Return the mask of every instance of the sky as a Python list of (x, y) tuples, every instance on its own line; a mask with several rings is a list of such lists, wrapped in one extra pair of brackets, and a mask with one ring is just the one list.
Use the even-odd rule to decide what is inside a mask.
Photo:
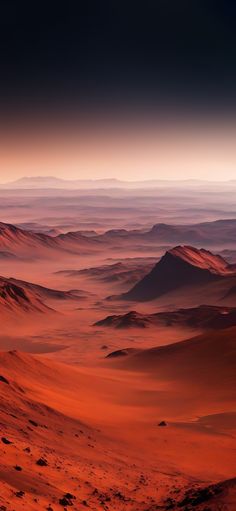
[(115, 177), (121, 179), (169, 179), (198, 178), (222, 180), (236, 178), (235, 134), (236, 116), (235, 108), (236, 74), (236, 35), (235, 31), (236, 7), (233, 1), (221, 0), (188, 1), (160, 0), (131, 3), (122, 1), (54, 2), (35, 1), (30, 4), (13, 0), (2, 0), (1, 5), (0, 28), (0, 60), (1, 70), (0, 95), (0, 181), (4, 182), (28, 175), (54, 175), (73, 179)]
[(1, 136), (2, 146), (0, 152), (1, 178), (2, 183), (17, 179), (23, 176), (55, 176), (68, 179), (84, 179), (115, 178), (125, 180), (170, 179), (194, 179), (219, 180), (236, 179), (236, 153), (235, 149), (236, 129), (234, 122), (229, 123), (228, 119), (214, 124), (212, 120), (198, 121), (190, 119), (163, 119), (152, 121), (142, 118), (142, 120), (134, 122), (133, 118), (119, 121), (94, 119), (89, 122), (66, 123), (55, 125), (45, 121), (33, 127), (32, 123), (21, 130), (18, 126), (10, 130), (10, 136), (5, 129)]

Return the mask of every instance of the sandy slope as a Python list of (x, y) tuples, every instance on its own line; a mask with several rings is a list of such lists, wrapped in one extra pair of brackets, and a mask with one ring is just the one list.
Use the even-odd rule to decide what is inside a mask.
[[(201, 396), (193, 393), (188, 384), (179, 390), (183, 382), (178, 381), (178, 370), (171, 376), (170, 363), (178, 362), (175, 345), (163, 349), (172, 359), (160, 366), (164, 369), (153, 374), (153, 367), (143, 353), (127, 357), (125, 361), (132, 371), (113, 369), (110, 359), (104, 367), (78, 369), (51, 361), (41, 356), (35, 356), (14, 352), (0, 354), (0, 373), (3, 379), (0, 383), (1, 401), (0, 416), (1, 436), (10, 440), (12, 444), (1, 443), (2, 456), (0, 464), (2, 501), (9, 511), (16, 509), (47, 509), (50, 503), (53, 509), (61, 509), (59, 501), (67, 491), (76, 496), (74, 508), (79, 509), (84, 499), (91, 509), (134, 510), (154, 510), (158, 504), (169, 510), (167, 498), (172, 498), (176, 502), (184, 499), (187, 489), (204, 486), (202, 481), (215, 481), (232, 478), (236, 469), (234, 452), (235, 416), (230, 409), (234, 396), (232, 376), (235, 368), (232, 361), (232, 374), (220, 374), (223, 390), (219, 393), (220, 385), (215, 387), (216, 377), (208, 391), (207, 379), (202, 379)], [(46, 458), (47, 466), (37, 466), (37, 459)], [(166, 427), (158, 427), (158, 423), (165, 419), (170, 424)], [(207, 376), (209, 380), (217, 367), (213, 364), (211, 374)], [(132, 358), (139, 361), (137, 367), (131, 363)], [(183, 373), (183, 379), (187, 378), (188, 372), (187, 368)], [(19, 491), (25, 492), (21, 498), (15, 494)], [(200, 399), (204, 391), (209, 398)], [(15, 470), (15, 466), (20, 466), (22, 471)], [(207, 410), (211, 413), (210, 417), (205, 416)], [(195, 343), (195, 339), (184, 344)], [(203, 508), (194, 506), (197, 510)]]
[(0, 277), (0, 317), (5, 318), (12, 320), (13, 316), (18, 317), (22, 315), (33, 313), (41, 313), (41, 314), (53, 312), (40, 298), (33, 290), (27, 289), (4, 278)]
[[(55, 301), (63, 314), (52, 316), (46, 311), (38, 317), (28, 315), (24, 324), (16, 324), (15, 315), (2, 324), (1, 346), (6, 349), (13, 345), (21, 351), (0, 353), (0, 418), (1, 438), (11, 440), (10, 445), (1, 439), (0, 480), (0, 507), (5, 506), (8, 511), (56, 510), (65, 508), (98, 510), (117, 511), (191, 510), (235, 511), (235, 477), (236, 473), (235, 452), (236, 418), (235, 409), (236, 367), (235, 356), (236, 334), (234, 328), (215, 333), (209, 332), (196, 337), (199, 330), (199, 318), (191, 325), (150, 327), (147, 332), (133, 326), (129, 331), (94, 328), (93, 323), (108, 315), (123, 316), (127, 311), (127, 302), (105, 300), (108, 295), (126, 291), (131, 284), (127, 279), (131, 263), (106, 267), (111, 252), (103, 253), (100, 260), (96, 255), (95, 242), (90, 242), (90, 256), (81, 255), (88, 245), (87, 240), (78, 257), (73, 259), (69, 249), (60, 259), (56, 257), (38, 262), (5, 261), (6, 274), (14, 275), (17, 279), (10, 279), (9, 284), (24, 287), (25, 293), (33, 293), (36, 299), (50, 306)], [(230, 269), (222, 259), (202, 252), (200, 260), (194, 251), (181, 253), (183, 263), (203, 273), (203, 281), (193, 293), (176, 290), (153, 302), (138, 302), (136, 313), (142, 317), (158, 311), (166, 318), (169, 311), (179, 309), (182, 303), (189, 308), (192, 300), (199, 306), (208, 297), (211, 304), (220, 300), (232, 285)], [(78, 233), (57, 237), (56, 244), (71, 247), (83, 241)], [(108, 352), (132, 347), (127, 356), (106, 359)], [(139, 261), (132, 261), (133, 279), (143, 270)], [(67, 288), (83, 290), (81, 303), (76, 303), (77, 294)], [(68, 491), (77, 499), (67, 498), (67, 505), (59, 502)], [(93, 268), (93, 275), (82, 275), (78, 269)], [(75, 271), (69, 281), (61, 271), (69, 269)], [(117, 244), (118, 234), (110, 232), (107, 237)], [(131, 256), (131, 248), (119, 252), (123, 258)], [(46, 467), (36, 463), (42, 457), (46, 459)], [(42, 355), (22, 354), (24, 350)], [(39, 243), (46, 238), (35, 235)], [(157, 426), (162, 421), (166, 421), (168, 426)], [(236, 305), (231, 295), (229, 305)], [(156, 261), (160, 255), (155, 247)], [(42, 254), (49, 250), (42, 247)], [(29, 282), (37, 282), (34, 288)]]
[[(157, 474), (152, 458), (143, 471), (143, 453), (137, 453), (119, 433), (116, 423), (124, 420), (118, 403), (113, 405), (109, 401), (115, 397), (119, 402), (120, 391), (124, 391), (125, 383), (119, 385), (107, 378), (82, 374), (75, 369), (15, 352), (1, 354), (0, 360), (1, 370), (8, 382), (1, 382), (1, 434), (13, 443), (8, 445), (1, 442), (2, 455), (0, 465), (1, 481), (1, 502), (8, 510), (19, 509), (47, 509), (51, 503), (53, 509), (61, 509), (59, 501), (68, 491), (76, 497), (75, 510), (87, 503), (91, 509), (125, 509), (145, 509), (153, 499), (164, 499), (174, 480), (167, 474)], [(184, 484), (189, 479), (174, 475), (175, 484)], [(48, 466), (37, 466), (37, 460), (43, 457)], [(161, 488), (156, 488), (157, 479), (161, 484)], [(15, 470), (15, 466), (20, 466), (22, 471)], [(128, 415), (128, 429), (130, 420)], [(17, 493), (24, 492), (22, 496)]]

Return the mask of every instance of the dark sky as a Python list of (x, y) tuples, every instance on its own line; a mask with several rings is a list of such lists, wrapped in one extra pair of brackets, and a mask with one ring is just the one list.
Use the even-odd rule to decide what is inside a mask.
[(131, 1), (114, 0), (106, 1), (45, 1), (2, 0), (0, 4), (0, 61), (1, 71), (0, 92), (1, 106), (14, 108), (20, 105), (67, 105), (79, 104), (92, 106), (101, 104), (130, 105), (167, 102), (213, 105), (232, 106), (235, 98), (236, 74), (236, 1), (198, 0), (179, 1), (175, 0)]

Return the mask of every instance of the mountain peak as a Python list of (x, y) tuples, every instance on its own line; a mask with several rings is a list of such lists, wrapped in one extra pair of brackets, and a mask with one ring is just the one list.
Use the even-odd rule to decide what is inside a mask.
[(167, 251), (165, 255), (168, 254), (175, 257), (180, 259), (191, 265), (201, 269), (205, 269), (217, 274), (227, 273), (231, 273), (230, 266), (221, 256), (213, 254), (209, 251), (204, 249), (198, 249), (191, 246), (179, 245)]
[(200, 249), (190, 246), (176, 246), (166, 252), (159, 262), (154, 267), (154, 268), (127, 293), (122, 298), (140, 301), (151, 300), (159, 297), (166, 293), (176, 290), (185, 286), (191, 286), (201, 284), (205, 284), (224, 277), (225, 276), (235, 274), (235, 270), (219, 255), (215, 255), (204, 249)]

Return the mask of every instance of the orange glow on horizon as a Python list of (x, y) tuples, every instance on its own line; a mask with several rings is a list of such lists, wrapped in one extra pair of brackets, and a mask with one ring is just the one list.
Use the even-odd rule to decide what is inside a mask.
[(24, 130), (18, 129), (8, 132), (1, 130), (0, 147), (1, 183), (25, 176), (44, 176), (51, 175), (68, 179), (85, 179), (113, 178), (129, 180), (162, 179), (197, 179), (222, 180), (236, 178), (235, 126), (213, 126), (164, 124), (146, 125), (142, 128), (134, 125), (116, 126), (97, 124), (84, 127), (76, 126), (68, 128), (46, 128), (42, 126)]

